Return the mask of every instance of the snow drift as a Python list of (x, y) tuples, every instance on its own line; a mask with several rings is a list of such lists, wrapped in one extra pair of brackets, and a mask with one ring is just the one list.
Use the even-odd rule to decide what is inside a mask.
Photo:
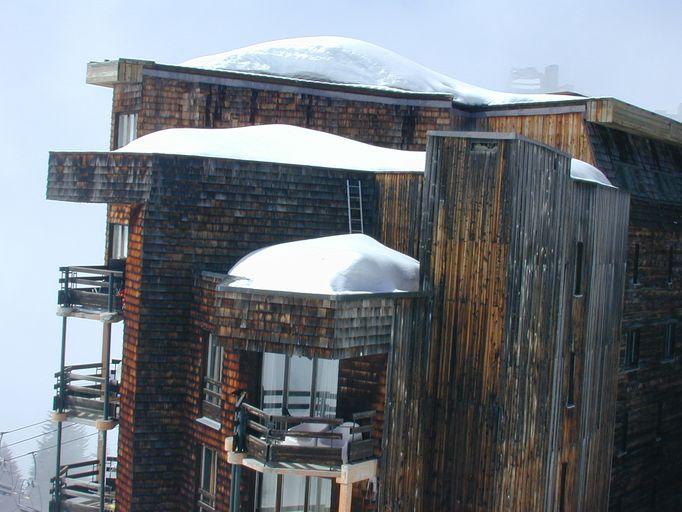
[(229, 287), (249, 288), (265, 290), (332, 295), (340, 294), (379, 293), (405, 291), (417, 291), (419, 287), (419, 261), (389, 248), (364, 234), (347, 234), (285, 243), (267, 247), (248, 254), (230, 269), (229, 275), (239, 278), (228, 283)]
[[(425, 152), (397, 150), (375, 146), (319, 131), (288, 125), (259, 125), (246, 127), (221, 129), (204, 129), (182, 128), (161, 130), (141, 137), (115, 151), (122, 152), (171, 154), (267, 162), (373, 172), (425, 172)], [(577, 180), (611, 186), (605, 175), (595, 167), (580, 160), (572, 159), (571, 177)]]
[(577, 99), (573, 96), (548, 94), (520, 94), (497, 92), (471, 85), (430, 69), (385, 48), (363, 41), (345, 37), (322, 36), (285, 39), (257, 44), (213, 55), (196, 58), (183, 62), (180, 66), (274, 76), (321, 83), (329, 83), (359, 86), (388, 91), (450, 94), (454, 102), (469, 105), (495, 105), (546, 102)]
[(175, 154), (290, 164), (375, 172), (424, 172), (424, 153), (420, 152), (389, 149), (371, 145), (323, 132), (289, 125), (279, 125), (275, 124), (223, 129), (206, 129), (180, 128), (161, 130), (141, 137), (116, 151), (122, 152)]

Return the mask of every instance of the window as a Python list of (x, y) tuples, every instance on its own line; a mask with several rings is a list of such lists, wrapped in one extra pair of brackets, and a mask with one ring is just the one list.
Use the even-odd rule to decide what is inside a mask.
[(655, 436), (656, 441), (660, 441), (662, 438), (663, 413), (664, 409), (663, 408), (663, 402), (659, 401), (657, 404), (656, 419), (656, 438)]
[(623, 417), (622, 434), (620, 442), (620, 446), (619, 446), (621, 455), (627, 452), (628, 439), (629, 419), (629, 414), (626, 410)]
[[(276, 415), (335, 417), (336, 411), (339, 373), (339, 361), (319, 358), (311, 359), (303, 357), (271, 353), (265, 353), (263, 357), (261, 384), (261, 406), (266, 413)], [(308, 512), (329, 512), (332, 508), (332, 480), (326, 478), (267, 474), (259, 475), (256, 493), (257, 512), (270, 512), (276, 509), (276, 504), (281, 503), (281, 510)]]
[(673, 283), (674, 265), (675, 246), (674, 244), (669, 247), (668, 257), (667, 280), (667, 284), (670, 285)]
[(676, 323), (670, 323), (666, 324), (665, 328), (664, 341), (663, 360), (673, 360), (675, 356), (676, 327)]
[(626, 333), (626, 343), (623, 368), (628, 369), (636, 368), (639, 363), (639, 349), (641, 332), (640, 329), (635, 329)]
[(116, 149), (124, 146), (136, 138), (137, 124), (137, 113), (118, 113), (116, 119), (117, 119), (116, 124), (117, 133), (116, 138)]
[(118, 224), (111, 224), (111, 249), (110, 254), (111, 259), (123, 259), (127, 258), (128, 248), (128, 239), (129, 229), (128, 225)]
[(559, 510), (562, 512), (566, 509), (566, 495), (567, 467), (567, 463), (561, 463), (560, 483), (559, 504)]
[(575, 406), (575, 385), (574, 381), (575, 365), (575, 352), (571, 351), (569, 359), (569, 366), (568, 389), (566, 404), (566, 407), (570, 408)]
[(575, 266), (574, 287), (574, 295), (578, 296), (583, 294), (582, 288), (583, 270), (584, 249), (583, 242), (577, 242), (576, 245)]
[(633, 262), (632, 275), (632, 280), (633, 284), (638, 284), (640, 279), (640, 245), (635, 243), (634, 248)]
[(198, 494), (198, 511), (214, 511), (216, 502), (217, 463), (217, 452), (204, 446), (203, 446), (201, 448), (201, 459), (200, 476)]
[(206, 352), (204, 378), (203, 401), (202, 414), (219, 422), (222, 405), (221, 390), (221, 379), (224, 350), (217, 342), (217, 337), (213, 334), (209, 334), (206, 338)]

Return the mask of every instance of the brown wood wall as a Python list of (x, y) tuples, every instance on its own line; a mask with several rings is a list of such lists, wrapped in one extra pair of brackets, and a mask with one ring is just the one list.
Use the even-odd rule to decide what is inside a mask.
[(394, 173), (376, 174), (377, 213), (378, 221), (377, 233), (379, 241), (396, 250), (415, 258), (418, 256), (423, 174)]
[(584, 119), (584, 114), (580, 112), (563, 113), (536, 115), (503, 115), (477, 119), (477, 130), (508, 133), (513, 132), (556, 148), (584, 161), (594, 164), (594, 158)]
[[(569, 159), (553, 150), (524, 140), (432, 137), (428, 150), (422, 222), (421, 257), (423, 287), (431, 296), (424, 324), (410, 323), (414, 332), (409, 341), (424, 340), (424, 350), (393, 345), (414, 363), (396, 363), (389, 377), (389, 404), (408, 402), (404, 409), (389, 407), (400, 418), (387, 418), (387, 428), (409, 428), (408, 446), (425, 446), (420, 455), (400, 444), (385, 447), (385, 457), (392, 463), (381, 472), (390, 478), (381, 494), (387, 510), (552, 510), (559, 505), (561, 462), (567, 463), (563, 500), (566, 510), (603, 510), (608, 487), (611, 430), (614, 402), (601, 398), (613, 387), (624, 265), (623, 257), (628, 196), (612, 189), (577, 185), (568, 176)], [(585, 267), (585, 296), (573, 301), (571, 251), (577, 236), (583, 237), (590, 264)], [(575, 378), (579, 418), (566, 414), (565, 340), (572, 339), (578, 362)], [(413, 382), (419, 391), (407, 389), (405, 382)], [(606, 239), (605, 232), (617, 235)]]
[[(616, 185), (630, 191), (634, 197), (630, 213), (627, 255), (628, 267), (625, 292), (618, 382), (610, 507), (611, 511), (674, 511), (682, 509), (682, 366), (682, 195), (682, 148), (602, 126), (589, 124), (589, 130), (598, 165)], [(626, 343), (626, 332), (639, 330), (639, 364), (632, 369), (623, 365)], [(667, 360), (663, 353), (667, 327), (671, 323), (676, 324), (675, 356)], [(638, 280), (634, 281), (635, 258), (638, 260)], [(672, 255), (672, 274), (669, 266)]]
[[(432, 128), (449, 129), (451, 120), (450, 108), (379, 103), (309, 94), (191, 82), (176, 79), (145, 76), (141, 84), (116, 85), (114, 91), (114, 111), (138, 112), (138, 136), (166, 128), (186, 127), (209, 128), (225, 128), (260, 124), (283, 123), (315, 129), (386, 147), (414, 150), (424, 149), (426, 141), (426, 132)], [(115, 128), (115, 115), (112, 121), (112, 133)]]
[[(514, 116), (489, 112), (487, 120), (464, 119), (461, 112), (447, 109), (365, 104), (341, 99), (333, 100), (319, 96), (298, 94), (261, 93), (254, 90), (147, 77), (143, 83), (115, 85), (112, 112), (112, 148), (116, 130), (115, 113), (138, 112), (139, 135), (162, 128), (173, 127), (222, 127), (271, 122), (285, 122), (315, 128), (390, 147), (424, 149), (427, 130), (452, 127), (506, 132), (514, 131), (559, 148), (600, 167), (620, 186), (618, 178), (622, 173), (609, 167), (622, 150), (614, 146), (605, 153), (603, 136), (591, 132), (594, 125), (584, 122), (582, 113), (551, 114)], [(629, 457), (614, 457), (614, 478), (612, 506), (628, 509), (635, 501), (642, 510), (649, 506), (646, 497), (663, 493), (675, 495), (667, 476), (682, 474), (665, 469), (682, 460), (680, 445), (682, 436), (670, 434), (667, 438), (670, 445), (648, 444), (630, 452)], [(643, 415), (639, 425), (651, 424), (650, 411), (657, 406), (659, 394), (664, 393), (667, 410), (674, 411), (682, 372), (677, 365), (661, 365), (661, 372), (667, 376), (661, 381), (658, 376), (621, 378), (618, 397), (619, 409), (617, 433), (621, 429), (624, 410)], [(678, 206), (656, 200), (643, 201), (635, 197), (631, 214), (631, 238), (635, 237), (641, 228), (650, 229), (649, 234), (661, 247), (678, 239), (675, 229), (662, 230), (660, 218), (676, 220), (682, 216)], [(413, 211), (401, 209), (403, 200), (380, 206), (379, 219), (381, 230), (376, 233), (387, 245), (414, 255), (415, 239), (404, 235), (414, 224)], [(636, 165), (657, 166), (666, 173), (679, 175), (682, 164), (677, 146), (663, 145), (651, 139), (630, 136), (622, 147), (635, 149)], [(632, 293), (637, 310), (651, 310), (659, 317), (658, 305), (678, 300), (679, 290), (673, 285), (673, 290), (633, 288)], [(652, 325), (643, 341), (652, 353), (661, 336), (659, 327)], [(671, 432), (682, 431), (680, 416), (671, 413), (665, 416)], [(661, 174), (651, 174), (643, 179), (634, 172), (635, 185), (656, 181)], [(402, 215), (404, 219), (394, 229), (391, 224), (392, 215)], [(659, 467), (640, 479), (641, 468)], [(411, 185), (401, 184), (399, 193), (409, 193)], [(393, 230), (389, 237), (384, 231), (388, 225)], [(681, 317), (678, 307), (674, 318)], [(378, 180), (378, 190), (385, 183)], [(386, 182), (401, 179), (389, 177)]]

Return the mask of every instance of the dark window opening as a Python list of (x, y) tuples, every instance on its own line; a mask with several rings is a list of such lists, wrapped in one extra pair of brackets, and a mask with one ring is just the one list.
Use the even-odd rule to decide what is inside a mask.
[(663, 413), (663, 402), (659, 401), (657, 405), (656, 420), (656, 440), (659, 441), (662, 439), (662, 435)]
[(575, 352), (571, 352), (569, 362), (568, 392), (566, 404), (566, 407), (573, 407), (575, 404), (575, 385), (574, 381), (575, 363)]
[(663, 360), (670, 360), (674, 359), (675, 355), (676, 328), (676, 323), (668, 323), (665, 328), (664, 345), (664, 349)]
[(640, 271), (639, 267), (640, 263), (640, 244), (635, 244), (634, 248), (633, 263), (632, 276), (632, 280), (633, 284), (638, 284), (640, 279)]
[(668, 259), (667, 280), (667, 284), (670, 285), (673, 283), (674, 261), (675, 245), (671, 245), (669, 248)]
[(629, 369), (636, 368), (639, 363), (639, 350), (641, 333), (640, 329), (635, 329), (626, 333), (626, 343), (624, 361), (624, 368)]
[(627, 452), (628, 439), (629, 417), (629, 413), (626, 411), (623, 416), (622, 433), (620, 445), (620, 453), (623, 454)]
[(578, 296), (582, 294), (582, 282), (584, 250), (583, 242), (577, 242), (576, 246), (574, 288), (574, 295)]
[(564, 512), (566, 509), (566, 495), (567, 467), (567, 463), (562, 463), (561, 467), (560, 482), (559, 507), (560, 512)]

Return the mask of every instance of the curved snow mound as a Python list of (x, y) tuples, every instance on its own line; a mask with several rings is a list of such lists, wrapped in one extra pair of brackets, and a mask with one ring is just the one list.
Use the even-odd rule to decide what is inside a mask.
[(419, 290), (419, 261), (387, 247), (365, 234), (349, 234), (312, 239), (274, 245), (250, 253), (233, 266), (228, 275), (240, 278), (228, 284), (232, 287), (329, 295), (337, 294), (378, 293)]
[(257, 44), (213, 55), (196, 58), (183, 62), (181, 66), (223, 71), (231, 71), (319, 82), (361, 86), (391, 91), (452, 94), (454, 102), (470, 105), (497, 105), (521, 103), (549, 102), (577, 98), (573, 96), (546, 94), (520, 94), (497, 92), (471, 85), (437, 72), (382, 47), (358, 39), (330, 36), (285, 39)]
[(139, 138), (115, 151), (120, 152), (173, 154), (244, 160), (376, 172), (424, 172), (425, 152), (395, 150), (371, 145), (323, 132), (289, 125), (276, 124), (220, 129), (175, 128), (157, 131)]
[(597, 168), (588, 163), (578, 159), (572, 158), (571, 161), (571, 167), (570, 172), (571, 178), (576, 180), (594, 183), (610, 187), (613, 187), (609, 179)]

